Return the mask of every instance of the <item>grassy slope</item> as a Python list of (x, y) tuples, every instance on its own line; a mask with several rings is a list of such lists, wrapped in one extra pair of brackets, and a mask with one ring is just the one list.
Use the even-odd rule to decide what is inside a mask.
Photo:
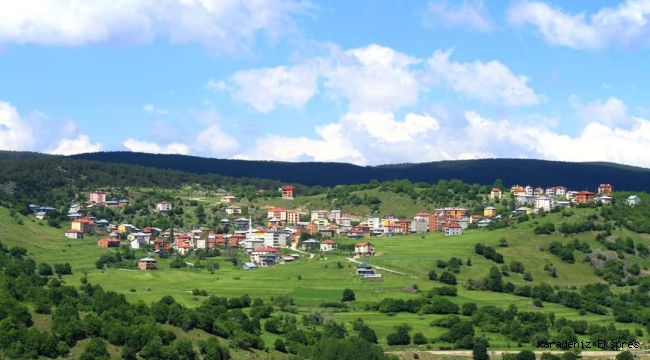
[[(404, 322), (411, 324), (415, 332), (421, 331), (428, 337), (435, 337), (445, 330), (427, 325), (438, 315), (427, 315), (421, 318), (414, 314), (400, 314), (390, 317), (383, 314), (363, 312), (362, 305), (389, 297), (409, 298), (415, 296), (402, 290), (404, 286), (415, 284), (425, 290), (441, 284), (426, 280), (427, 271), (435, 268), (436, 259), (447, 260), (452, 256), (472, 259), (473, 267), (464, 266), (458, 277), (460, 283), (469, 278), (484, 277), (493, 263), (475, 255), (473, 249), (474, 243), (496, 244), (501, 237), (507, 237), (510, 247), (497, 249), (505, 256), (506, 264), (513, 260), (522, 261), (527, 269), (531, 271), (536, 284), (543, 281), (554, 286), (581, 285), (600, 281), (589, 266), (578, 262), (572, 265), (566, 264), (548, 252), (541, 252), (535, 247), (545, 247), (552, 239), (567, 240), (574, 238), (539, 237), (532, 234), (531, 224), (525, 223), (516, 228), (491, 231), (479, 230), (467, 231), (463, 236), (451, 238), (438, 234), (372, 239), (380, 255), (366, 260), (370, 263), (404, 271), (410, 275), (398, 275), (384, 272), (382, 281), (363, 281), (354, 275), (354, 266), (348, 266), (343, 254), (325, 254), (325, 258), (301, 259), (295, 263), (251, 271), (242, 270), (220, 260), (221, 269), (213, 275), (202, 269), (171, 270), (167, 260), (160, 260), (158, 271), (146, 272), (110, 269), (103, 271), (95, 269), (94, 262), (104, 250), (95, 247), (96, 237), (73, 241), (62, 236), (62, 230), (53, 229), (24, 218), (24, 225), (17, 225), (4, 208), (0, 208), (0, 240), (9, 245), (26, 247), (31, 255), (38, 261), (53, 263), (66, 261), (72, 264), (75, 274), (63, 278), (70, 284), (78, 284), (81, 268), (90, 269), (89, 282), (100, 284), (106, 289), (122, 293), (131, 301), (143, 300), (148, 303), (159, 299), (164, 295), (171, 295), (188, 306), (198, 306), (200, 299), (195, 300), (189, 292), (195, 288), (206, 290), (209, 294), (231, 297), (246, 293), (253, 297), (269, 298), (278, 295), (289, 295), (295, 299), (302, 311), (326, 301), (337, 301), (344, 288), (354, 289), (357, 299), (350, 312), (335, 314), (338, 319), (348, 322), (360, 317), (373, 327), (384, 345), (386, 335), (392, 331), (394, 324)], [(459, 304), (472, 300), (480, 305), (495, 304), (505, 307), (514, 302), (522, 310), (529, 308), (529, 299), (509, 295), (486, 292), (471, 292), (459, 287), (459, 296), (451, 300)], [(577, 311), (553, 304), (545, 304), (544, 308), (535, 311), (554, 311), (557, 317), (578, 318), (600, 322), (611, 322), (611, 316), (588, 315), (579, 318)], [(552, 262), (558, 270), (558, 279), (551, 278), (542, 269), (545, 262)], [(589, 242), (593, 250), (600, 250), (601, 245), (592, 240), (594, 234), (583, 234), (577, 237)], [(510, 342), (495, 334), (489, 334), (494, 346), (505, 347)], [(650, 245), (649, 237), (632, 234), (633, 239)], [(521, 275), (513, 274), (504, 281), (522, 283)], [(642, 267), (650, 265), (648, 261), (629, 256), (628, 261), (639, 261)], [(560, 221), (555, 213), (539, 221)], [(267, 333), (264, 338), (271, 344), (273, 339)], [(337, 261), (345, 266), (341, 269), (337, 269)], [(579, 210), (574, 219), (584, 214)], [(622, 328), (631, 327), (619, 324)]]

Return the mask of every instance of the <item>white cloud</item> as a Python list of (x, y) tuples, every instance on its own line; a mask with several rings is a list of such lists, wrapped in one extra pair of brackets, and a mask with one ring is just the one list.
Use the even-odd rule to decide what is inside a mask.
[(248, 0), (38, 0), (3, 0), (0, 4), (0, 43), (55, 45), (80, 45), (112, 41), (135, 43), (151, 42), (158, 37), (167, 37), (173, 42), (199, 42), (228, 51), (234, 51), (251, 44), (260, 32), (273, 39), (277, 39), (282, 36), (295, 31), (296, 27), (293, 17), (314, 8), (307, 1), (285, 0), (252, 1)]
[(197, 151), (208, 153), (209, 155), (221, 158), (227, 158), (232, 156), (239, 151), (240, 146), (237, 140), (222, 130), (220, 126), (215, 124), (202, 131), (197, 137), (195, 146)]
[(60, 140), (55, 148), (46, 151), (46, 153), (54, 154), (59, 155), (72, 155), (76, 154), (85, 153), (98, 152), (102, 150), (102, 146), (99, 142), (92, 143), (87, 135), (79, 134), (77, 138), (71, 139), (64, 139)]
[(161, 154), (179, 154), (186, 155), (190, 153), (190, 149), (186, 144), (178, 143), (171, 143), (167, 145), (162, 146), (151, 142), (141, 141), (134, 139), (130, 138), (125, 140), (122, 145), (127, 149), (134, 152), (139, 152)]
[(511, 6), (508, 10), (508, 18), (510, 23), (516, 26), (522, 26), (528, 24), (535, 26), (541, 34), (547, 43), (578, 49), (594, 49), (603, 48), (611, 44), (617, 44), (624, 47), (632, 47), (637, 46), (644, 47), (650, 45), (650, 22), (648, 18), (650, 14), (650, 0), (627, 0), (615, 8), (609, 7), (604, 7), (594, 14), (588, 15), (584, 13), (570, 14), (558, 7), (552, 7), (543, 2), (533, 1), (521, 1)]
[(0, 101), (0, 149), (7, 150), (13, 150), (17, 151), (22, 150), (32, 150), (35, 143), (32, 127), (28, 123), (26, 119), (21, 118), (16, 108), (9, 103)]
[(586, 104), (582, 104), (575, 95), (571, 95), (569, 100), (573, 108), (577, 110), (579, 116), (586, 122), (599, 122), (609, 126), (627, 126), (632, 124), (633, 120), (629, 117), (627, 107), (623, 101), (614, 97), (609, 97), (604, 103), (600, 98), (594, 101)]
[[(260, 112), (266, 113), (274, 110), (279, 106), (301, 109), (318, 90), (318, 69), (308, 65), (300, 65), (292, 67), (280, 66), (273, 68), (263, 68), (239, 71), (232, 75), (230, 80), (233, 85), (231, 90), (232, 98), (236, 101), (248, 103)], [(208, 87), (224, 91), (227, 87), (223, 81), (219, 82), (208, 82)]]
[(461, 26), (470, 27), (479, 31), (488, 32), (493, 30), (493, 26), (484, 7), (484, 1), (480, 0), (476, 0), (472, 1), (464, 0), (460, 3), (456, 2), (455, 4), (451, 3), (447, 0), (440, 1), (430, 1), (427, 5), (427, 10), (423, 17), (423, 24), (426, 26), (433, 26), (439, 23), (448, 27)]
[(469, 97), (496, 104), (504, 104), (510, 106), (536, 105), (547, 100), (544, 96), (536, 94), (527, 84), (529, 78), (522, 75), (515, 75), (508, 67), (497, 61), (492, 61), (485, 63), (477, 60), (472, 63), (449, 62), (449, 58), (454, 50), (438, 51), (428, 60), (429, 71), (433, 81), (441, 81), (456, 91)]
[(169, 111), (165, 109), (156, 108), (153, 104), (147, 104), (143, 106), (143, 110), (149, 113), (163, 115), (168, 115), (169, 113)]

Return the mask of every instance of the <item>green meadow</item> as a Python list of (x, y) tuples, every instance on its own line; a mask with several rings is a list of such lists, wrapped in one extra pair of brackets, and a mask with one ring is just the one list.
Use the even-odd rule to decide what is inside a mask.
[[(142, 271), (111, 269), (98, 270), (94, 263), (103, 252), (111, 251), (96, 247), (97, 237), (88, 237), (80, 241), (64, 238), (63, 229), (54, 229), (31, 217), (21, 217), (23, 224), (19, 225), (5, 208), (0, 208), (0, 240), (7, 245), (25, 247), (30, 255), (39, 262), (58, 263), (69, 262), (73, 268), (73, 274), (62, 278), (67, 284), (77, 285), (83, 275), (81, 269), (87, 269), (89, 282), (100, 285), (105, 289), (124, 294), (130, 301), (150, 303), (168, 294), (189, 307), (198, 306), (203, 298), (191, 295), (193, 289), (205, 290), (210, 295), (232, 297), (247, 294), (252, 298), (269, 299), (274, 296), (287, 295), (293, 298), (302, 314), (325, 302), (339, 301), (344, 289), (349, 288), (355, 292), (357, 300), (351, 304), (348, 312), (336, 312), (335, 318), (348, 324), (348, 330), (352, 331), (350, 323), (360, 317), (376, 331), (382, 345), (386, 346), (386, 338), (396, 324), (407, 323), (413, 327), (412, 333), (421, 332), (430, 339), (440, 335), (445, 329), (429, 326), (431, 321), (442, 316), (400, 313), (392, 315), (364, 311), (363, 306), (389, 297), (406, 299), (421, 296), (404, 290), (414, 285), (425, 291), (443, 284), (428, 280), (427, 275), (430, 270), (443, 271), (436, 267), (436, 261), (457, 257), (465, 261), (471, 259), (472, 266), (462, 265), (458, 278), (458, 296), (448, 298), (455, 303), (474, 302), (478, 305), (497, 305), (505, 308), (514, 303), (521, 311), (554, 311), (556, 318), (581, 319), (597, 323), (613, 322), (612, 316), (588, 314), (580, 317), (577, 310), (546, 302), (543, 308), (533, 307), (530, 299), (507, 294), (467, 290), (462, 286), (467, 280), (486, 277), (494, 263), (474, 253), (474, 244), (481, 243), (494, 246), (504, 256), (506, 265), (514, 260), (521, 261), (534, 278), (532, 284), (544, 283), (565, 288), (603, 281), (594, 274), (593, 268), (576, 253), (576, 264), (567, 264), (545, 250), (551, 241), (571, 242), (573, 237), (533, 235), (532, 228), (534, 223), (572, 221), (579, 219), (592, 210), (579, 210), (570, 218), (559, 219), (560, 214), (549, 214), (507, 229), (493, 230), (468, 230), (461, 236), (447, 237), (442, 234), (409, 235), (369, 239), (376, 247), (376, 255), (362, 260), (370, 264), (402, 272), (404, 275), (378, 270), (382, 275), (382, 280), (363, 280), (355, 275), (356, 265), (347, 260), (348, 254), (342, 252), (318, 253), (311, 259), (306, 255), (292, 263), (254, 270), (244, 270), (219, 257), (209, 261), (218, 261), (221, 268), (213, 274), (204, 269), (196, 269), (190, 266), (183, 269), (170, 269), (169, 259), (159, 259), (157, 271)], [(486, 334), (495, 349), (506, 349), (517, 346), (513, 341), (496, 334)], [(594, 234), (584, 233), (575, 237), (588, 243), (593, 251), (604, 251), (602, 245), (594, 240)], [(631, 236), (635, 241), (650, 245), (650, 237), (617, 230), (615, 236)], [(522, 275), (510, 272), (503, 282), (524, 283)], [(636, 262), (643, 268), (650, 266), (650, 261), (629, 255), (625, 261)], [(546, 263), (552, 263), (557, 269), (557, 278), (553, 278), (542, 269)], [(501, 238), (507, 239), (508, 247), (497, 247)], [(620, 328), (635, 329), (635, 325), (615, 324)], [(276, 338), (271, 334), (264, 334), (265, 340), (272, 341)], [(339, 239), (340, 243), (354, 243), (347, 239)], [(138, 256), (148, 255), (141, 251)], [(202, 332), (194, 331), (198, 337)]]

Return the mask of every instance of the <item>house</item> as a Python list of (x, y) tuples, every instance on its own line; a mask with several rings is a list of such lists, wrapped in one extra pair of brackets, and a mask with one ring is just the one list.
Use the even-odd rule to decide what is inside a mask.
[(517, 204), (522, 205), (534, 205), (535, 196), (526, 194), (515, 195), (515, 200)]
[(634, 195), (630, 196), (629, 196), (627, 200), (628, 204), (628, 205), (632, 206), (637, 205), (641, 202), (641, 200), (638, 196)]
[(296, 211), (287, 210), (286, 213), (286, 223), (289, 224), (295, 224), (299, 222), (300, 220), (300, 213)]
[(225, 211), (226, 211), (226, 214), (231, 215), (240, 215), (242, 212), (241, 207), (236, 205), (232, 205), (232, 206), (227, 207)]
[(336, 250), (337, 248), (337, 243), (334, 241), (330, 239), (326, 240), (324, 240), (320, 245), (320, 250), (323, 251), (327, 251)]
[(375, 272), (372, 270), (372, 266), (366, 263), (362, 263), (358, 265), (356, 269), (356, 274), (362, 276), (366, 275), (367, 274), (372, 274)]
[(47, 219), (47, 213), (42, 211), (40, 211), (35, 214), (35, 217), (40, 220), (44, 220)]
[(503, 195), (503, 193), (501, 189), (497, 188), (492, 188), (490, 195), (490, 198), (493, 199), (501, 199)]
[(132, 241), (136, 240), (145, 244), (147, 244), (151, 238), (151, 233), (135, 232), (133, 233), (132, 233), (127, 236), (127, 240), (132, 242)]
[(287, 218), (287, 210), (283, 208), (272, 207), (267, 210), (267, 219), (275, 218), (278, 221), (282, 222), (286, 222)]
[(157, 268), (157, 261), (154, 259), (147, 257), (145, 258), (139, 259), (138, 264), (139, 269), (143, 271), (152, 270)]
[(98, 221), (97, 220), (96, 224), (98, 227), (103, 228), (107, 228), (109, 224), (109, 221), (105, 219), (102, 219)]
[(122, 199), (118, 201), (118, 207), (126, 207), (124, 206), (128, 205), (129, 201), (125, 199)]
[(554, 187), (548, 187), (547, 189), (546, 187), (545, 194), (546, 196), (550, 196), (551, 197), (556, 195)]
[(342, 211), (337, 209), (336, 210), (332, 210), (330, 211), (329, 220), (332, 223), (339, 224), (342, 216)]
[(90, 234), (94, 233), (94, 224), (90, 219), (84, 218), (78, 218), (80, 219), (76, 219), (71, 222), (71, 229), (77, 230), (86, 233)]
[(462, 235), (462, 228), (460, 225), (456, 224), (450, 224), (445, 227), (445, 236), (455, 236)]
[(97, 246), (101, 248), (116, 248), (120, 246), (120, 242), (118, 239), (104, 238), (99, 240), (98, 239)]
[(311, 212), (311, 222), (314, 223), (318, 224), (319, 227), (325, 227), (329, 225), (329, 215), (327, 211), (325, 210), (317, 210)]
[(154, 246), (154, 250), (157, 251), (161, 251), (165, 252), (169, 251), (172, 247), (172, 244), (163, 240), (156, 240), (153, 242)]
[(258, 269), (257, 265), (253, 263), (249, 262), (245, 263), (244, 263), (242, 268), (245, 270)]
[(351, 227), (352, 222), (351, 218), (347, 217), (341, 217), (339, 221), (340, 223), (339, 225), (343, 227)]
[(487, 219), (481, 219), (483, 220), (479, 220), (477, 223), (478, 228), (484, 228), (488, 226), (489, 226), (492, 221), (493, 220)]
[(168, 212), (172, 210), (172, 205), (170, 202), (166, 201), (160, 201), (162, 202), (158, 202), (156, 206), (156, 210), (163, 213)]
[(553, 188), (554, 192), (554, 196), (565, 196), (567, 192), (567, 188), (563, 186), (554, 186)]
[(53, 211), (57, 209), (56, 208), (49, 206), (42, 206), (44, 207), (40, 207), (40, 211), (47, 212)]
[(248, 228), (249, 226), (250, 220), (246, 218), (238, 218), (234, 220), (234, 225), (238, 228)]
[(540, 197), (535, 198), (534, 208), (540, 210), (549, 211), (552, 209), (553, 205), (553, 200), (549, 197), (544, 196), (540, 196)]
[(370, 256), (374, 255), (374, 247), (371, 243), (367, 242), (360, 242), (362, 243), (357, 243), (355, 246), (355, 255), (361, 257)]
[(514, 210), (515, 214), (520, 215), (526, 214), (529, 215), (533, 213), (533, 209), (526, 207), (520, 207)]
[(190, 253), (194, 250), (194, 246), (192, 243), (188, 242), (184, 242), (182, 243), (177, 243), (176, 246), (176, 250), (179, 254), (183, 256)]
[(601, 184), (598, 188), (598, 194), (612, 193), (613, 191), (613, 186), (610, 184)]
[(294, 186), (290, 185), (283, 185), (280, 190), (282, 194), (282, 199), (294, 200), (294, 193), (295, 189)]
[(133, 249), (142, 249), (146, 246), (147, 242), (143, 240), (140, 238), (139, 238), (131, 241), (130, 242), (130, 247)]
[(533, 187), (529, 185), (528, 184), (525, 188), (525, 194), (528, 195), (533, 195)]
[(278, 262), (279, 262), (281, 256), (281, 252), (274, 248), (270, 248), (262, 247), (264, 248), (259, 248), (250, 252), (250, 261), (264, 267), (266, 266), (270, 266)]
[(97, 190), (92, 192), (89, 194), (89, 202), (92, 203), (105, 203), (106, 201), (106, 194), (101, 190)]
[(525, 194), (526, 192), (526, 191), (522, 186), (518, 185), (513, 185), (510, 190), (511, 194), (515, 195)]
[(118, 230), (122, 232), (122, 233), (129, 234), (134, 231), (135, 231), (136, 227), (130, 224), (121, 224), (118, 226)]
[(304, 250), (312, 250), (317, 247), (318, 247), (320, 243), (318, 240), (312, 239), (307, 239), (302, 242), (301, 247)]
[(576, 200), (579, 203), (589, 203), (594, 201), (594, 195), (596, 195), (592, 192), (586, 191), (581, 191), (577, 193)]
[(536, 187), (533, 192), (533, 195), (536, 196), (540, 196), (545, 195), (546, 191), (545, 189), (540, 187)]
[(65, 232), (65, 237), (72, 239), (83, 239), (84, 235), (85, 234), (81, 231), (73, 229), (70, 229)]
[(224, 196), (220, 198), (220, 202), (225, 203), (234, 203), (238, 201), (238, 198), (234, 196), (228, 195), (229, 196)]
[(603, 204), (611, 204), (613, 198), (612, 194), (608, 193), (604, 193), (606, 194), (600, 196), (595, 199), (596, 201), (600, 201)]
[(493, 217), (497, 215), (497, 210), (495, 207), (489, 206), (484, 209), (484, 213), (483, 216), (486, 217)]
[(428, 232), (429, 227), (429, 223), (428, 218), (425, 222), (425, 220), (415, 220), (415, 219), (411, 222), (410, 227), (410, 233), (419, 234), (425, 233)]
[(578, 193), (577, 191), (567, 191), (565, 195), (567, 200), (572, 201), (576, 201)]

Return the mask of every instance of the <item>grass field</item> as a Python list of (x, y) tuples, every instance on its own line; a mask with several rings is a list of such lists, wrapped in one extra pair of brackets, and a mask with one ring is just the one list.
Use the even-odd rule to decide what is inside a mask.
[[(423, 315), (400, 313), (393, 316), (363, 310), (364, 305), (389, 297), (405, 299), (420, 296), (403, 290), (405, 286), (417, 285), (424, 291), (442, 284), (427, 280), (427, 273), (432, 269), (441, 272), (436, 266), (436, 260), (447, 260), (453, 256), (463, 259), (471, 258), (472, 266), (463, 265), (458, 278), (460, 286), (466, 280), (484, 278), (494, 263), (474, 254), (474, 244), (479, 243), (496, 245), (504, 236), (510, 246), (496, 249), (504, 255), (506, 264), (513, 260), (521, 261), (532, 274), (535, 284), (544, 282), (561, 287), (580, 286), (588, 283), (601, 282), (589, 265), (581, 262), (581, 256), (576, 254), (576, 264), (567, 264), (547, 251), (539, 251), (554, 240), (569, 241), (574, 237), (538, 236), (532, 234), (531, 224), (522, 223), (516, 229), (486, 230), (469, 230), (459, 237), (446, 237), (442, 234), (431, 234), (371, 239), (378, 255), (363, 260), (371, 264), (405, 272), (407, 276), (383, 272), (381, 281), (363, 280), (354, 275), (356, 264), (347, 262), (345, 253), (328, 253), (310, 259), (306, 256), (293, 263), (255, 270), (244, 270), (218, 257), (220, 268), (214, 275), (203, 269), (170, 269), (168, 259), (159, 259), (159, 270), (146, 272), (114, 269), (98, 270), (93, 263), (106, 250), (96, 247), (96, 236), (80, 240), (67, 239), (63, 235), (63, 229), (54, 229), (23, 217), (24, 225), (18, 225), (6, 209), (0, 207), (0, 240), (7, 245), (25, 247), (34, 259), (50, 263), (70, 262), (75, 273), (62, 279), (70, 285), (79, 284), (82, 268), (89, 270), (88, 278), (91, 283), (100, 285), (105, 289), (124, 294), (131, 301), (153, 302), (168, 294), (189, 307), (198, 306), (202, 298), (191, 296), (191, 289), (206, 290), (209, 295), (231, 297), (246, 294), (254, 298), (268, 299), (273, 296), (288, 295), (294, 298), (302, 313), (326, 301), (339, 301), (344, 288), (350, 288), (355, 292), (357, 300), (352, 304), (349, 312), (335, 313), (337, 319), (348, 323), (348, 330), (352, 332), (349, 322), (361, 318), (376, 331), (382, 345), (395, 324), (407, 323), (413, 326), (413, 332), (421, 332), (430, 338), (440, 335), (445, 329), (428, 326), (430, 322), (441, 315)], [(522, 310), (555, 312), (556, 318), (583, 319), (591, 322), (608, 323), (613, 320), (611, 316), (588, 315), (580, 316), (577, 311), (556, 304), (546, 303), (540, 310), (531, 306), (530, 299), (500, 293), (469, 291), (458, 285), (459, 295), (449, 299), (458, 304), (471, 301), (481, 305), (495, 305), (505, 307), (513, 303)], [(493, 348), (505, 349), (517, 345), (498, 334), (488, 334)], [(594, 251), (602, 250), (602, 245), (593, 240), (594, 234), (580, 234), (577, 238), (588, 242)], [(645, 235), (630, 234), (618, 230), (615, 235), (631, 235), (635, 241), (650, 245), (650, 239)], [(552, 263), (557, 269), (558, 278), (551, 278), (543, 269), (544, 263)], [(503, 279), (519, 285), (524, 282), (520, 274), (513, 274)], [(648, 260), (630, 256), (625, 260), (638, 262), (642, 267), (650, 265)], [(558, 214), (550, 214), (545, 218), (537, 218), (539, 222), (551, 221), (558, 222)], [(182, 336), (209, 336), (199, 330)], [(265, 332), (264, 338), (270, 345), (275, 338)], [(637, 326), (618, 324), (617, 327), (633, 329)], [(576, 211), (575, 219), (585, 214), (580, 211)], [(46, 323), (46, 319), (36, 320), (37, 325)], [(352, 240), (340, 239), (344, 244)]]

